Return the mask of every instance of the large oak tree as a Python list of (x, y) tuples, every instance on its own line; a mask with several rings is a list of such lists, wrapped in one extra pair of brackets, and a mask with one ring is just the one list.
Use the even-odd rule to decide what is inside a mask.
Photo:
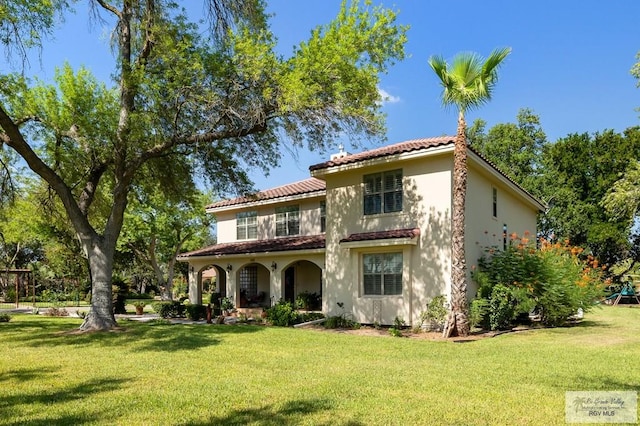
[[(29, 83), (19, 75), (0, 75), (0, 143), (18, 153), (32, 171), (46, 181), (62, 202), (88, 260), (92, 284), (92, 304), (81, 330), (105, 330), (117, 325), (112, 311), (111, 284), (114, 254), (131, 188), (142, 184), (140, 170), (147, 166), (160, 170), (173, 167), (202, 172), (218, 190), (248, 190), (247, 167), (269, 168), (278, 162), (278, 146), (284, 138), (312, 149), (323, 148), (343, 136), (366, 137), (380, 136), (385, 130), (378, 91), (379, 76), (393, 61), (403, 59), (406, 28), (397, 25), (395, 12), (355, 1), (349, 5), (343, 3), (334, 21), (315, 29), (308, 40), (299, 44), (287, 58), (276, 53), (276, 38), (270, 31), (264, 2), (260, 0), (207, 0), (212, 31), (204, 32), (169, 0), (94, 0), (89, 2), (95, 12), (113, 24), (114, 88), (96, 81), (87, 71), (60, 70), (56, 86)], [(0, 33), (9, 35), (0, 39), (6, 47), (20, 46), (23, 34), (32, 34), (32, 27), (45, 30), (54, 28), (56, 12), (65, 13), (67, 2), (9, 0), (5, 11), (13, 19), (0, 25)]]

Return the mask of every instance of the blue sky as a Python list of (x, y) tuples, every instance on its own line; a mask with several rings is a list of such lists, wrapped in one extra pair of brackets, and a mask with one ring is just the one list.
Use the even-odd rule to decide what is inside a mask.
[[(407, 58), (391, 67), (388, 74), (382, 76), (380, 87), (392, 99), (383, 106), (387, 117), (387, 141), (370, 141), (369, 148), (416, 138), (453, 134), (456, 126), (456, 111), (443, 109), (440, 100), (441, 90), (436, 77), (427, 65), (427, 58), (438, 53), (449, 59), (460, 51), (474, 51), (485, 57), (496, 47), (512, 47), (512, 52), (500, 69), (500, 78), (491, 102), (466, 116), (469, 124), (481, 117), (491, 126), (500, 123), (515, 121), (518, 110), (527, 106), (539, 115), (549, 140), (554, 141), (571, 133), (594, 132), (610, 129), (620, 131), (639, 124), (640, 91), (629, 71), (640, 48), (640, 0), (537, 0), (533, 1), (485, 0), (432, 1), (428, 0), (374, 0), (374, 4), (382, 4), (399, 10), (399, 22), (410, 26), (406, 48)], [(41, 66), (37, 59), (31, 61), (30, 74), (50, 80), (55, 68), (67, 60), (75, 68), (85, 64), (100, 79), (108, 80), (114, 64), (108, 45), (108, 30), (89, 25), (88, 14), (84, 6), (78, 6), (76, 15), (70, 17), (43, 50)], [(337, 13), (340, 0), (268, 0), (268, 11), (273, 13), (272, 28), (279, 41), (279, 49), (285, 55), (317, 25), (329, 22)], [(293, 157), (285, 151), (281, 167), (273, 170), (267, 179), (260, 173), (252, 174), (258, 189), (264, 189), (308, 178), (308, 166), (326, 160), (335, 149), (325, 153), (299, 151)]]

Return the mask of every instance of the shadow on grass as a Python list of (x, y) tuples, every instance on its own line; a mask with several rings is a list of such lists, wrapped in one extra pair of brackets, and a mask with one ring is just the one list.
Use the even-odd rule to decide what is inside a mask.
[[(8, 420), (7, 424), (15, 425), (24, 424), (24, 420), (10, 420), (17, 419), (22, 415), (21, 408), (23, 405), (28, 409), (31, 404), (41, 404), (45, 406), (51, 406), (89, 398), (99, 393), (119, 389), (127, 379), (121, 378), (105, 378), (90, 380), (82, 383), (67, 387), (61, 385), (49, 390), (29, 392), (5, 396), (0, 396), (0, 418)], [(36, 419), (30, 418), (28, 424), (32, 425), (69, 424), (82, 424), (92, 420), (99, 420), (102, 416), (97, 413), (84, 413), (76, 415), (67, 414), (59, 418), (51, 418), (47, 410), (42, 410), (42, 419)]]
[(26, 381), (30, 381), (43, 378), (42, 377), (55, 371), (53, 368), (18, 368), (14, 370), (10, 370), (0, 374), (0, 383), (5, 381), (14, 380), (25, 382)]
[[(251, 408), (235, 410), (224, 416), (213, 416), (208, 419), (201, 422), (188, 422), (184, 425), (191, 426), (220, 425), (244, 425), (248, 424), (261, 425), (297, 425), (305, 422), (305, 417), (315, 413), (328, 410), (332, 408), (329, 400), (319, 399), (296, 400), (288, 402), (284, 406), (277, 408), (273, 405), (267, 405), (257, 408)], [(340, 422), (332, 421), (328, 421), (324, 423), (315, 423), (319, 425), (330, 425), (359, 426), (364, 424), (356, 421)]]
[(265, 328), (261, 326), (245, 325), (174, 324), (153, 321), (149, 322), (121, 321), (118, 329), (105, 332), (91, 332), (81, 333), (69, 327), (74, 323), (64, 319), (59, 322), (57, 318), (35, 318), (22, 318), (14, 323), (5, 323), (6, 330), (20, 335), (19, 339), (24, 345), (34, 347), (59, 347), (63, 345), (76, 346), (95, 345), (107, 347), (120, 346), (130, 346), (136, 350), (166, 352), (188, 351), (215, 345), (222, 343), (225, 335), (230, 334), (256, 333)]

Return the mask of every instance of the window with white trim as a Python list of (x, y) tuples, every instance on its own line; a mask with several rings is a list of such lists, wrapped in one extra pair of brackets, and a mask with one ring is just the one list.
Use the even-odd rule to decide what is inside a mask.
[(241, 212), (236, 215), (237, 233), (237, 240), (253, 239), (257, 238), (257, 211), (249, 211), (247, 212)]
[(402, 295), (402, 281), (403, 257), (401, 252), (395, 253), (385, 253), (363, 254), (363, 290), (364, 295)]
[(382, 173), (370, 174), (363, 177), (364, 190), (363, 205), (363, 209), (364, 215), (397, 212), (402, 211), (403, 197), (402, 182), (403, 178), (402, 169)]
[(276, 236), (284, 236), (299, 235), (300, 230), (299, 207), (298, 205), (293, 205), (276, 208)]

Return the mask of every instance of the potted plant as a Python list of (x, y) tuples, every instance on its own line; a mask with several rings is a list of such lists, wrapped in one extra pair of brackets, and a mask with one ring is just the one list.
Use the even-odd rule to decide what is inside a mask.
[(134, 301), (133, 304), (135, 308), (136, 312), (136, 315), (143, 315), (144, 311), (144, 307), (146, 306), (146, 303), (142, 301)]
[(232, 301), (229, 297), (224, 297), (221, 301), (221, 308), (223, 312), (224, 315), (228, 315), (234, 308), (234, 305)]

